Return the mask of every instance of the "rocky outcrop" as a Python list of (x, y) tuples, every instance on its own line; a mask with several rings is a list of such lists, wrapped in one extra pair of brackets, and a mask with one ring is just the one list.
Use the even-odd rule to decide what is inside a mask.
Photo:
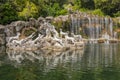
[(4, 45), (5, 43), (5, 38), (6, 38), (4, 30), (5, 30), (5, 27), (1, 25), (0, 26), (0, 45)]

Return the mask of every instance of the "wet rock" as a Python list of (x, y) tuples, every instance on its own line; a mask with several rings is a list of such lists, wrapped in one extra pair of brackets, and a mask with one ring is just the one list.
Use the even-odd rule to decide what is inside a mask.
[(45, 18), (47, 22), (51, 23), (54, 18), (51, 16), (49, 16)]
[(6, 37), (11, 37), (16, 35), (16, 26), (10, 25), (6, 25), (5, 28)]
[(40, 23), (42, 23), (46, 20), (42, 17), (40, 17), (36, 20)]
[(29, 21), (30, 26), (35, 27), (37, 26), (37, 20), (33, 18), (30, 18)]
[(4, 32), (5, 26), (1, 25), (0, 26), (0, 34), (3, 34)]
[(21, 31), (19, 30), (23, 30), (21, 29), (25, 27), (25, 21), (17, 21), (15, 27), (16, 25), (16, 31), (19, 32)]
[(3, 45), (6, 43), (5, 38), (5, 34), (0, 34), (0, 44)]
[(0, 25), (0, 45), (6, 44), (5, 43), (5, 31), (4, 33), (5, 29), (5, 26)]

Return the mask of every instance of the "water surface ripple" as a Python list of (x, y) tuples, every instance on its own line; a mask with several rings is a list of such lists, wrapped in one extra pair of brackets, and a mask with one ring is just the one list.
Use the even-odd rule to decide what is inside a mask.
[(70, 51), (70, 50), (63, 52), (44, 51), (39, 50), (35, 51), (19, 51), (5, 50), (5, 47), (3, 46), (0, 47), (0, 80), (120, 80), (120, 76), (119, 78), (120, 72), (120, 44), (87, 44), (83, 50)]

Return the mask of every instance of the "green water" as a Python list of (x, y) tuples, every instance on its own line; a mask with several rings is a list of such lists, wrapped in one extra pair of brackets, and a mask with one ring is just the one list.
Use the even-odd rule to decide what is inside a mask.
[(20, 51), (11, 51), (5, 50), (4, 46), (0, 47), (0, 80), (120, 80), (120, 45), (118, 44), (87, 44), (83, 50), (61, 52), (41, 51), (28, 52)]

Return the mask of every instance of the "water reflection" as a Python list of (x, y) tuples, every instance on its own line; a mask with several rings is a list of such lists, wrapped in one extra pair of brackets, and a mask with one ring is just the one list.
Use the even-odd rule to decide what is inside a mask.
[[(118, 80), (120, 79), (119, 74), (120, 76), (120, 54), (119, 49), (120, 51), (120, 45), (118, 44), (87, 44), (83, 50), (75, 51), (70, 51), (62, 52), (44, 51), (39, 50), (31, 52), (32, 51), (18, 51), (6, 50), (7, 55), (4, 55), (6, 54), (0, 56), (0, 62), (2, 62), (0, 66), (0, 71), (2, 70), (9, 69), (10, 67), (11, 72), (13, 69), (13, 73), (15, 72), (14, 70), (16, 70), (16, 72), (15, 74), (17, 75), (14, 75), (15, 79), (11, 79), (14, 80), (16, 80), (16, 76), (20, 79), (17, 80), (25, 80), (20, 78), (24, 78), (23, 77), (28, 78), (28, 80), (31, 80), (30, 77), (34, 80)], [(10, 65), (14, 67), (11, 69)], [(3, 52), (5, 51), (3, 47)], [(8, 66), (3, 66), (6, 64)], [(1, 74), (5, 71), (1, 72), (0, 73)], [(19, 74), (19, 78), (18, 76)], [(20, 76), (24, 76), (22, 77)], [(1, 49), (2, 51), (2, 48)], [(9, 73), (8, 74), (9, 76)]]
[(109, 67), (113, 65), (114, 64), (119, 61), (120, 58), (117, 57), (120, 56), (119, 53), (119, 48), (120, 50), (119, 45), (120, 44), (90, 44), (92, 45), (88, 45), (87, 44), (86, 49), (84, 53), (83, 60), (82, 59), (83, 63), (82, 61), (82, 66), (85, 65), (83, 66), (93, 68), (98, 67)]
[(7, 54), (9, 59), (11, 59), (9, 60), (17, 63), (17, 64), (21, 64), (24, 62), (22, 61), (28, 60), (32, 62), (38, 61), (36, 62), (40, 63), (38, 62), (44, 62), (44, 63), (46, 66), (46, 68), (51, 68), (52, 70), (52, 68), (57, 66), (59, 63), (63, 63), (70, 62), (74, 64), (74, 62), (78, 61), (76, 60), (81, 60), (84, 52), (84, 50), (70, 51), (70, 50), (63, 52), (55, 52), (47, 50), (47, 51), (38, 50), (36, 51), (19, 51), (7, 50)]
[(116, 63), (120, 63), (118, 62), (119, 60), (119, 44), (90, 44), (86, 45), (85, 49), (81, 50), (72, 51), (70, 50), (63, 52), (55, 52), (47, 50), (47, 51), (40, 50), (32, 51), (18, 51), (8, 50), (6, 51), (8, 56), (8, 59), (13, 62), (17, 64), (23, 64), (24, 62), (24, 61), (28, 60), (32, 62), (33, 63), (37, 61), (38, 63), (43, 62), (46, 66), (46, 68), (53, 68), (57, 66), (58, 64), (62, 63), (62, 65), (66, 65), (66, 63), (70, 62), (72, 67), (73, 65), (73, 67), (79, 65), (78, 67), (81, 68), (87, 68), (104, 67), (109, 67)]
[(0, 67), (4, 61), (4, 57), (6, 56), (5, 46), (0, 46)]

